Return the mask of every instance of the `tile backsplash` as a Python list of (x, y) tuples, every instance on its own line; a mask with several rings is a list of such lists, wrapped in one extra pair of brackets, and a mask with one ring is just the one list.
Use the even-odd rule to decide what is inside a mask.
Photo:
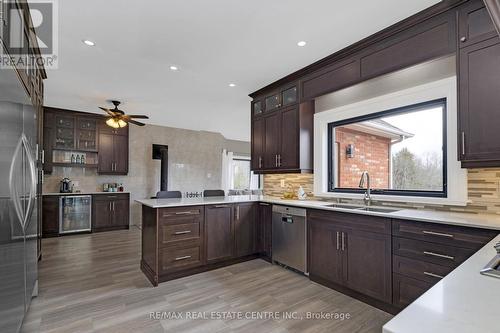
[[(468, 169), (468, 195), (469, 203), (465, 206), (426, 205), (412, 204), (391, 203), (391, 205), (421, 209), (429, 209), (473, 213), (483, 213), (500, 214), (500, 168), (487, 168), (483, 169)], [(308, 195), (309, 199), (322, 199), (320, 198), (314, 198), (313, 191), (313, 174), (270, 174), (264, 176), (264, 194), (275, 197), (281, 197), (286, 190), (291, 188), (295, 193), (299, 186), (303, 186)], [(387, 202), (378, 201), (379, 204), (387, 204)], [(282, 179), (284, 182), (285, 187), (282, 187)], [(342, 201), (350, 201), (347, 199), (342, 199)]]

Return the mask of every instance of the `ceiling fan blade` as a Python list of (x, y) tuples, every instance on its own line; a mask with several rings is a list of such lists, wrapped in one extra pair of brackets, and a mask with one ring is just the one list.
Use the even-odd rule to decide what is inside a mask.
[(145, 115), (128, 115), (126, 116), (130, 118), (145, 119), (149, 119), (149, 117)]
[(110, 116), (115, 117), (115, 113), (113, 113), (113, 111), (109, 109), (103, 107), (99, 107), (99, 108), (109, 114)]
[(145, 124), (140, 122), (135, 121), (130, 119), (124, 119), (124, 121), (125, 121), (132, 124), (140, 126), (145, 126)]

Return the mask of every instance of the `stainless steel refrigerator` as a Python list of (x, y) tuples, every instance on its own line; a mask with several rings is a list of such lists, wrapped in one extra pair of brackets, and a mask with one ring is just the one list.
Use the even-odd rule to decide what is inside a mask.
[(38, 232), (37, 217), (38, 213), (37, 196), (38, 167), (36, 150), (38, 120), (36, 112), (15, 70), (3, 68), (0, 71), (0, 333), (19, 332), (24, 317), (29, 307), (32, 298), (37, 292), (37, 283), (38, 279), (37, 270), (37, 242)]

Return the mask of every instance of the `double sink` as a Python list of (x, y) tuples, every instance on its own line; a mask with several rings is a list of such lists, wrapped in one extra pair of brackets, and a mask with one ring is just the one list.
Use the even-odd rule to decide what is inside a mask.
[(328, 207), (344, 209), (353, 210), (373, 212), (386, 213), (391, 213), (396, 212), (401, 210), (402, 209), (388, 207), (374, 206), (363, 206), (344, 204), (340, 204), (336, 203), (334, 204), (330, 204), (324, 205), (324, 207)]

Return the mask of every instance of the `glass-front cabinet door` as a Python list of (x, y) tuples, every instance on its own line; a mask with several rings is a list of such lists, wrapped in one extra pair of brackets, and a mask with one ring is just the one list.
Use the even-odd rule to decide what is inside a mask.
[(298, 99), (297, 96), (297, 87), (295, 86), (284, 90), (282, 93), (282, 102), (283, 106), (284, 106), (296, 103)]
[(75, 117), (60, 116), (56, 116), (55, 127), (55, 148), (60, 149), (74, 149), (75, 147), (74, 129), (75, 121)]
[(97, 128), (97, 121), (94, 119), (90, 119), (86, 117), (84, 118), (78, 118), (78, 132), (77, 136), (78, 142), (78, 149), (83, 150), (97, 150), (97, 144), (96, 140), (97, 134), (96, 132)]
[(265, 98), (265, 108), (266, 112), (271, 111), (281, 106), (280, 101), (280, 94), (278, 93), (276, 93)]
[(263, 104), (261, 100), (256, 100), (252, 102), (252, 112), (254, 116), (259, 115), (261, 115), (263, 112)]

